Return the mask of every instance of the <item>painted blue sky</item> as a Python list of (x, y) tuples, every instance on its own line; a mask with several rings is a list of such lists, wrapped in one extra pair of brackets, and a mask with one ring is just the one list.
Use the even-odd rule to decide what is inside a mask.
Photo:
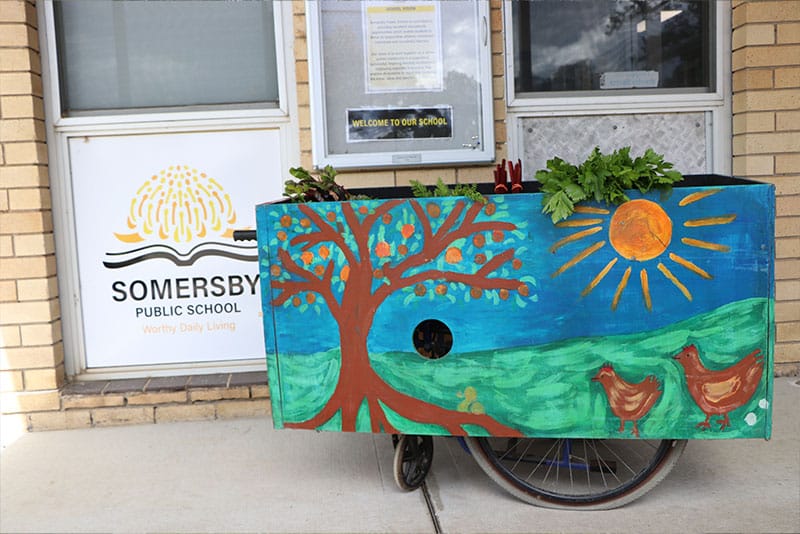
[[(368, 345), (372, 352), (412, 351), (411, 334), (421, 320), (435, 318), (450, 326), (454, 336), (453, 351), (459, 353), (503, 347), (534, 345), (563, 339), (650, 331), (743, 299), (772, 296), (773, 240), (774, 204), (772, 186), (759, 184), (722, 187), (719, 192), (682, 206), (679, 202), (691, 193), (715, 188), (676, 188), (670, 193), (631, 194), (632, 199), (645, 197), (660, 204), (672, 220), (672, 239), (662, 255), (644, 262), (626, 260), (609, 244), (608, 229), (615, 207), (607, 207), (609, 214), (575, 214), (571, 219), (587, 218), (600, 219), (601, 231), (550, 251), (555, 242), (583, 228), (556, 228), (547, 216), (541, 215), (540, 194), (508, 195), (503, 197), (504, 220), (523, 224), (522, 234), (507, 246), (517, 249), (522, 268), (508, 271), (511, 277), (531, 276), (537, 281), (521, 308), (515, 298), (504, 300), (486, 298), (465, 300), (464, 292), (452, 287), (449, 300), (441, 297), (409, 298), (409, 292), (397, 292), (377, 310)], [(279, 352), (307, 353), (337, 347), (339, 336), (338, 327), (324, 309), (318, 314), (309, 308), (303, 314), (291, 306), (275, 310)], [(606, 245), (557, 276), (551, 275), (585, 248), (604, 240)], [(614, 257), (618, 261), (590, 293), (582, 298), (581, 292)], [(646, 270), (653, 309), (647, 310), (640, 281), (640, 271)], [(630, 265), (632, 271), (626, 287), (622, 290), (616, 310), (610, 309), (623, 274)], [(670, 258), (670, 253), (689, 261), (712, 277), (708, 280)], [(724, 224), (707, 223), (685, 227), (685, 222), (734, 215), (734, 220)], [(265, 206), (259, 207), (259, 239), (264, 239), (268, 225)], [(709, 250), (683, 242), (683, 237), (719, 245), (721, 250)], [(657, 267), (661, 262), (690, 295), (691, 300)], [(297, 205), (273, 205), (268, 209), (295, 210)]]

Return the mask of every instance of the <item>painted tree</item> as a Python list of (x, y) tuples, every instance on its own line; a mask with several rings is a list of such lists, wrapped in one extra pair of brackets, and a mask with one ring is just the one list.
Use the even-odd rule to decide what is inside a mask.
[(275, 212), (273, 246), (278, 258), (270, 267), (273, 307), (284, 306), (302, 312), (325, 305), (338, 326), (341, 360), (338, 381), (331, 397), (320, 411), (308, 420), (284, 425), (291, 428), (317, 429), (340, 411), (342, 431), (355, 431), (358, 412), (366, 402), (372, 432), (398, 433), (381, 406), (418, 423), (438, 424), (454, 435), (464, 434), (463, 425), (476, 425), (495, 435), (520, 436), (520, 432), (503, 424), (484, 413), (448, 409), (413, 397), (391, 387), (372, 367), (366, 344), (376, 311), (391, 296), (399, 292), (406, 293), (405, 303), (416, 298), (443, 298), (456, 302), (456, 294), (467, 301), (485, 298), (501, 300), (515, 299), (522, 307), (530, 296), (530, 278), (510, 276), (522, 266), (511, 245), (524, 235), (518, 226), (502, 219), (505, 214), (497, 209), (499, 200), (485, 204), (458, 197), (426, 201), (400, 200), (302, 204), (277, 206), (283, 212)]

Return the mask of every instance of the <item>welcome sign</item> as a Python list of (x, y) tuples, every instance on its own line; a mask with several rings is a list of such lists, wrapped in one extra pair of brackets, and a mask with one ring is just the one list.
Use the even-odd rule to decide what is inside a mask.
[(259, 283), (256, 243), (233, 242), (233, 229), (255, 228), (254, 203), (281, 197), (280, 139), (278, 130), (84, 138), (70, 140), (70, 155), (73, 172), (81, 302), (87, 368), (259, 359), (264, 351), (260, 320)]

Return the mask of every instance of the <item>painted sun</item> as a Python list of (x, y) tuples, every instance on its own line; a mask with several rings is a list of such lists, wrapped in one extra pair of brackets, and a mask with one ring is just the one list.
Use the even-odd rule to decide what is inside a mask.
[[(573, 218), (557, 223), (557, 227), (577, 230), (553, 244), (549, 250), (553, 253), (565, 245), (589, 238), (598, 234), (605, 235), (564, 262), (551, 276), (555, 278), (608, 245), (612, 247), (615, 254), (581, 291), (581, 297), (587, 297), (606, 277), (615, 273), (619, 275), (611, 306), (611, 310), (616, 310), (623, 295), (635, 276), (634, 270), (638, 270), (638, 282), (645, 308), (651, 312), (653, 307), (650, 285), (650, 276), (664, 276), (689, 302), (694, 297), (680, 278), (687, 272), (706, 280), (713, 279), (712, 275), (692, 262), (670, 250), (673, 244), (673, 221), (658, 203), (644, 199), (635, 199), (622, 204), (612, 211), (604, 208), (577, 206)], [(682, 227), (689, 228), (729, 224), (736, 219), (735, 213), (685, 220)], [(684, 236), (679, 242), (687, 246), (724, 253), (730, 251), (728, 246)], [(677, 205), (683, 207), (718, 193), (722, 189), (709, 189), (685, 195)], [(627, 260), (628, 266), (620, 273), (615, 269), (621, 260)]]
[(130, 233), (117, 233), (113, 234), (121, 241), (131, 243), (141, 242), (149, 238), (172, 241), (178, 243), (184, 243), (211, 235), (229, 238), (232, 234), (232, 226), (237, 218), (229, 196), (217, 180), (187, 165), (172, 165), (153, 175), (140, 186), (130, 203), (128, 216), (126, 223)]

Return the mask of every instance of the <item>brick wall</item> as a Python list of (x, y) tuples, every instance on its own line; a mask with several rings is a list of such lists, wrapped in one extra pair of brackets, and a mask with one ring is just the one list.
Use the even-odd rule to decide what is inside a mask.
[(33, 2), (3, 0), (0, 4), (0, 303), (0, 408), (4, 414), (56, 410), (61, 406), (58, 389), (64, 382), (64, 362), (62, 346), (46, 144), (41, 69), (38, 46), (36, 9)]
[(776, 188), (776, 360), (778, 373), (796, 373), (800, 367), (800, 0), (758, 1), (738, 1), (733, 3), (732, 25), (733, 145), (733, 174), (775, 183)]

